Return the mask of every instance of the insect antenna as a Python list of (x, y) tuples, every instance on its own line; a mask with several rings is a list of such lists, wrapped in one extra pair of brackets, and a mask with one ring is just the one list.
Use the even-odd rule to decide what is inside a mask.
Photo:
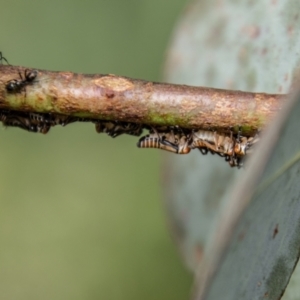
[(1, 51), (0, 52), (0, 63), (1, 65), (3, 60), (4, 61), (9, 65), (10, 65), (8, 61), (3, 55)]

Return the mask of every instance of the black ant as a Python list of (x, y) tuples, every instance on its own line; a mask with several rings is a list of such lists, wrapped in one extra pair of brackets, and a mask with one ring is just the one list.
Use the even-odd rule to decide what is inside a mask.
[(0, 52), (0, 63), (1, 65), (3, 60), (4, 61), (9, 65), (10, 65), (6, 58), (4, 57), (1, 51)]
[(26, 69), (24, 73), (24, 80), (20, 72), (19, 73), (21, 80), (13, 79), (7, 82), (6, 87), (7, 92), (12, 93), (18, 93), (22, 91), (26, 86), (32, 84), (38, 74), (38, 71), (36, 70), (32, 70)]

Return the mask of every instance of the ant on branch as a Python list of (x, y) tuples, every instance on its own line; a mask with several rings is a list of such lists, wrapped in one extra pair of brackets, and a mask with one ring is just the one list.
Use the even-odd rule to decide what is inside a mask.
[[(36, 78), (38, 74), (38, 71), (36, 70), (32, 70), (26, 69), (24, 73), (24, 79), (20, 72), (18, 72), (20, 77), (20, 79), (19, 80), (15, 79), (9, 80), (6, 84), (5, 89), (6, 87), (7, 92), (12, 93), (18, 93), (22, 91), (27, 85), (31, 85)], [(10, 65), (8, 61), (3, 55), (1, 51), (0, 52), (0, 64), (4, 63), (3, 62), (3, 61)]]
[(38, 71), (36, 70), (32, 70), (26, 69), (24, 73), (24, 79), (22, 76), (20, 72), (19, 71), (20, 80), (14, 79), (11, 80), (7, 82), (6, 87), (7, 92), (12, 93), (18, 93), (22, 91), (27, 85), (31, 85), (36, 78), (38, 74)]

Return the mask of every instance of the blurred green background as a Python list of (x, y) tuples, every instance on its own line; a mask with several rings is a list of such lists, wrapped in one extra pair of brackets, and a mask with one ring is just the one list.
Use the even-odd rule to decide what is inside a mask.
[[(135, 146), (137, 138), (125, 136), (113, 139), (105, 135), (97, 135), (92, 124), (74, 124), (64, 128), (55, 127), (45, 136), (11, 128), (1, 130), (0, 241), (0, 299), (188, 299), (192, 278), (184, 268), (168, 231), (162, 201), (159, 151), (139, 149)], [(187, 1), (181, 0), (164, 1), (156, 0), (57, 1), (2, 1), (0, 24), (0, 49), (11, 64), (53, 70), (61, 70), (88, 73), (109, 73), (150, 80), (160, 80), (165, 53), (172, 30)]]

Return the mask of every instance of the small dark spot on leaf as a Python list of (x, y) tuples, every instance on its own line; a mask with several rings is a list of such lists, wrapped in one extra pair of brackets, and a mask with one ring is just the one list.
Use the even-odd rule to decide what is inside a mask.
[(277, 223), (273, 231), (273, 240), (275, 238), (279, 231), (278, 226), (278, 225)]
[(294, 32), (294, 27), (291, 25), (287, 28), (287, 32), (289, 36), (292, 36)]
[(261, 55), (263, 56), (267, 54), (268, 50), (265, 46), (261, 51)]
[(264, 298), (268, 298), (268, 294), (269, 296), (268, 292), (265, 292), (264, 297)]
[(198, 243), (195, 247), (195, 258), (197, 262), (200, 262), (203, 257), (203, 245), (199, 244)]
[(244, 229), (243, 231), (239, 233), (238, 238), (239, 241), (242, 241), (244, 239), (246, 232)]
[(247, 25), (249, 26), (244, 26), (242, 29), (243, 34), (246, 34), (249, 38), (254, 39), (260, 36), (260, 28), (256, 25)]

